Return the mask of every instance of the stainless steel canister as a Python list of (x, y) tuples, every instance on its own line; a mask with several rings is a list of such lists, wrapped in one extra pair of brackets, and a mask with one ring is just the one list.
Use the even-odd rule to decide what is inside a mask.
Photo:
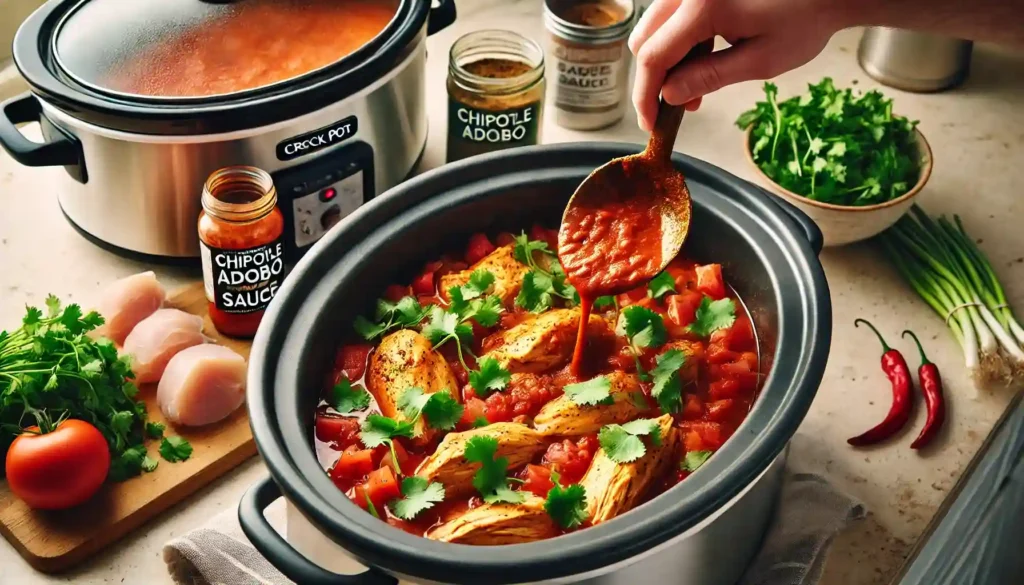
[(549, 90), (552, 94), (548, 101), (557, 123), (562, 127), (581, 130), (598, 129), (616, 123), (624, 116), (628, 102), (630, 53), (626, 43), (635, 21), (634, 0), (545, 0), (544, 17), (548, 32)]
[(965, 80), (968, 74), (974, 42), (926, 33), (882, 27), (866, 28), (859, 46), (858, 57), (860, 65), (868, 75), (883, 84), (907, 91), (918, 92), (938, 91), (956, 86)]

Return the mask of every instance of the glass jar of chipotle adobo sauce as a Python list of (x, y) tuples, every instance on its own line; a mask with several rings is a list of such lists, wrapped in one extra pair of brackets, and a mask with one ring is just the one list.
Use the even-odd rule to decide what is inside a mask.
[(238, 166), (224, 168), (213, 173), (205, 183), (202, 195), (202, 211), (198, 223), (205, 290), (208, 301), (208, 312), (217, 331), (230, 337), (249, 338), (254, 336), (265, 311), (276, 293), (285, 275), (282, 235), (284, 224), (283, 215), (277, 207), (277, 193), (269, 173), (253, 167)]

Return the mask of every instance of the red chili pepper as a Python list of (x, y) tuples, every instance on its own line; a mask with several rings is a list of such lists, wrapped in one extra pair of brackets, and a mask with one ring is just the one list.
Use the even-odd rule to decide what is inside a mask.
[(855, 319), (855, 326), (864, 323), (874, 331), (881, 343), (884, 351), (881, 360), (882, 369), (890, 381), (892, 387), (893, 401), (891, 408), (883, 421), (873, 428), (858, 436), (848, 439), (849, 444), (855, 446), (866, 446), (880, 442), (890, 437), (903, 428), (909, 419), (912, 406), (912, 380), (909, 369), (905, 360), (898, 350), (890, 348), (876, 328), (869, 322), (863, 319)]
[(918, 371), (919, 379), (927, 411), (927, 416), (925, 424), (919, 435), (911, 445), (911, 449), (920, 449), (929, 444), (937, 434), (945, 419), (945, 408), (941, 378), (937, 366), (928, 359), (918, 338), (912, 331), (906, 330), (902, 334), (904, 338), (908, 334), (913, 338), (919, 350), (922, 362)]

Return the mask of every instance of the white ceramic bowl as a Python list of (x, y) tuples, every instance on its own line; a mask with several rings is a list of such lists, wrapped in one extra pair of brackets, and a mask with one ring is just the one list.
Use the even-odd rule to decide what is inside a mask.
[(876, 235), (891, 226), (910, 209), (919, 193), (927, 182), (932, 171), (933, 161), (930, 146), (921, 132), (915, 128), (916, 141), (920, 166), (920, 174), (917, 182), (908, 192), (896, 199), (870, 206), (845, 206), (815, 201), (787, 190), (768, 177), (753, 160), (750, 150), (750, 128), (744, 135), (744, 151), (746, 159), (756, 172), (760, 184), (774, 194), (786, 200), (801, 210), (817, 224), (823, 235), (824, 246), (839, 246), (863, 240)]

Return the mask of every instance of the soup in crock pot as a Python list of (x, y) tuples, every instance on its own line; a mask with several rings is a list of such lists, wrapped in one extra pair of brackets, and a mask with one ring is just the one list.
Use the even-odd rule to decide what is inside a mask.
[(439, 541), (484, 545), (520, 543), (548, 538), (612, 519), (659, 495), (691, 474), (736, 431), (753, 404), (760, 376), (755, 337), (749, 317), (724, 280), (720, 264), (699, 264), (680, 256), (650, 283), (617, 296), (598, 298), (588, 322), (583, 364), (577, 374), (570, 369), (580, 317), (579, 296), (567, 281), (554, 251), (558, 232), (536, 226), (527, 234), (473, 235), (464, 251), (430, 262), (411, 284), (388, 286), (372, 314), (356, 319), (353, 340), (341, 346), (314, 420), (317, 455), (333, 482), (361, 507), (394, 526)]
[(184, 30), (139, 51), (113, 71), (105, 85), (112, 90), (141, 95), (167, 97), (196, 97), (228, 94), (262, 87), (303, 75), (331, 64), (353, 53), (380, 33), (395, 16), (398, 0), (251, 0), (237, 4), (230, 14)]

